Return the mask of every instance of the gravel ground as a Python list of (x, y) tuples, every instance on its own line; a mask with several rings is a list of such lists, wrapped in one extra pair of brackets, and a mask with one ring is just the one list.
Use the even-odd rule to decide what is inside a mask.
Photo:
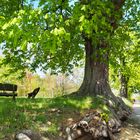
[(118, 140), (140, 140), (140, 101), (136, 101), (133, 106), (133, 112), (130, 118), (124, 125), (120, 134), (118, 138)]

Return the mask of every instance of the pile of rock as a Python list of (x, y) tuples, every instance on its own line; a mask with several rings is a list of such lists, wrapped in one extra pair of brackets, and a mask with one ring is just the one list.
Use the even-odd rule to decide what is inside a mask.
[(112, 131), (115, 126), (115, 124), (110, 121), (108, 123), (102, 118), (100, 113), (98, 112), (93, 111), (92, 113), (86, 114), (86, 115), (83, 119), (76, 123), (71, 125), (70, 126), (66, 128), (67, 138), (69, 140), (76, 140), (74, 139), (79, 140), (77, 139), (86, 140), (99, 139), (104, 138), (108, 138), (112, 137)]
[(23, 130), (19, 132), (15, 135), (15, 140), (43, 140), (40, 134), (31, 130)]
[(115, 140), (115, 135), (113, 134), (120, 132), (121, 130), (121, 121), (119, 117), (119, 119), (114, 116), (110, 117), (109, 120), (105, 120), (102, 116), (102, 113), (100, 113), (94, 110), (94, 111), (91, 112), (87, 114), (79, 121), (73, 124), (72, 124), (66, 128), (67, 138), (67, 140), (105, 140), (103, 139), (110, 140)]

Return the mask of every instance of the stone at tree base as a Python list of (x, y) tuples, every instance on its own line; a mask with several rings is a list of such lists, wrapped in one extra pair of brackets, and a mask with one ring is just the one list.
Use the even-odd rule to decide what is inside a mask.
[(15, 139), (16, 140), (31, 140), (28, 136), (22, 133), (18, 133), (20, 134), (16, 134)]
[(68, 138), (68, 140), (86, 140), (90, 139), (92, 140), (96, 139), (107, 138), (109, 136), (108, 133), (107, 125), (101, 117), (99, 113), (94, 111), (95, 112), (86, 115), (86, 117), (85, 117), (80, 121), (75, 124), (73, 124), (69, 127), (67, 127), (66, 131)]
[(19, 132), (15, 135), (15, 140), (43, 140), (43, 139), (40, 134), (31, 130), (23, 130)]
[(108, 126), (109, 130), (113, 133), (116, 133), (121, 131), (121, 122), (115, 118), (112, 117), (108, 122)]
[[(122, 111), (123, 110), (119, 111), (119, 112), (121, 116), (117, 116), (115, 113), (115, 110), (111, 108), (111, 113), (113, 110), (113, 114), (112, 116), (109, 120), (108, 122), (104, 122), (106, 121), (102, 118), (100, 113), (94, 110), (90, 111), (90, 113), (86, 114), (81, 120), (73, 124), (69, 125), (66, 129), (67, 136), (67, 140), (117, 140), (114, 135), (116, 133), (120, 132), (121, 130), (121, 117), (127, 115), (125, 114), (129, 114), (126, 110)], [(128, 115), (127, 116), (128, 118)]]

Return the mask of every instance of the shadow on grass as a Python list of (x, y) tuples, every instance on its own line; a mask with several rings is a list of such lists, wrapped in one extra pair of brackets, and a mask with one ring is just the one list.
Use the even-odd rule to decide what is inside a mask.
[[(94, 98), (88, 97), (84, 98), (80, 97), (73, 97), (69, 98), (63, 97), (58, 97), (56, 98), (51, 99), (43, 98), (38, 98), (33, 100), (22, 98), (17, 98), (15, 103), (12, 99), (8, 98), (0, 98), (0, 139), (2, 139), (5, 135), (9, 134), (9, 135), (13, 134), (19, 130), (26, 129), (33, 129), (38, 131), (42, 131), (46, 132), (47, 131), (55, 135), (58, 131), (58, 126), (64, 121), (69, 118), (72, 117), (75, 119), (80, 117), (80, 113), (86, 109), (95, 109), (99, 108), (105, 112), (109, 112), (108, 111), (106, 107), (102, 102), (102, 98)], [(54, 112), (54, 113), (48, 111), (53, 108), (56, 108), (62, 111), (61, 112), (61, 113)]]

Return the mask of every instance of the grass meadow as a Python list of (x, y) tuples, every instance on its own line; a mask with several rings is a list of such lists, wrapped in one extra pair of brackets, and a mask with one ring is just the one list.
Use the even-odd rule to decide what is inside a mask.
[(51, 99), (45, 98), (39, 98), (32, 100), (33, 99), (22, 98), (18, 98), (14, 101), (10, 98), (0, 98), (0, 139), (4, 139), (8, 138), (9, 140), (13, 138), (15, 133), (21, 130), (25, 129), (29, 129), (34, 130), (41, 133), (43, 136), (52, 135), (52, 136), (59, 135), (60, 135), (58, 130), (64, 126), (68, 125), (69, 121), (67, 120), (76, 120), (80, 119), (87, 109), (93, 109), (104, 110), (104, 112), (109, 112), (106, 106), (102, 104), (102, 99), (100, 98), (94, 98), (94, 99), (90, 97), (83, 98), (79, 98), (73, 97), (74, 98), (62, 97), (59, 97), (55, 98), (49, 98)]

